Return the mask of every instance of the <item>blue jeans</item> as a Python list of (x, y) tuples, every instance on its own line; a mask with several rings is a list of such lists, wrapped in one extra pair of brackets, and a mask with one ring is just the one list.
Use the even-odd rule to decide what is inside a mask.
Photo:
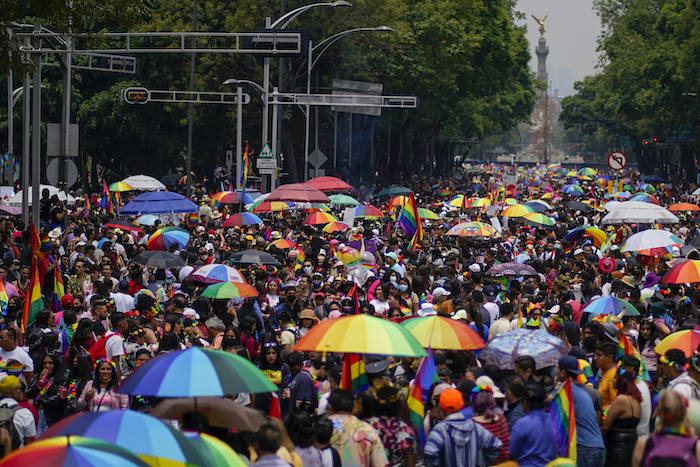
[(39, 409), (38, 412), (37, 436), (41, 435), (42, 433), (48, 429), (48, 427), (46, 421), (45, 414), (43, 409)]
[(599, 467), (605, 465), (606, 453), (605, 448), (595, 448), (578, 445), (577, 448), (577, 467)]

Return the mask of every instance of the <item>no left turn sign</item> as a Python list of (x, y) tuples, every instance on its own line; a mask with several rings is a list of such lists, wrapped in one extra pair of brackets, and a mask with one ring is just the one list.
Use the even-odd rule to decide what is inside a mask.
[(625, 168), (627, 164), (627, 158), (625, 154), (621, 152), (617, 151), (610, 154), (607, 161), (610, 168), (614, 170), (621, 170)]

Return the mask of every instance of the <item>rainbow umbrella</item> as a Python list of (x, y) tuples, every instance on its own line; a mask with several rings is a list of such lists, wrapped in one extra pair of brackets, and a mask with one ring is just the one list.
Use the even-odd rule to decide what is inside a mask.
[(512, 198), (506, 198), (505, 201), (505, 205), (510, 206), (518, 204), (518, 202), (516, 199)]
[(399, 324), (410, 332), (424, 348), (452, 350), (475, 350), (482, 349), (485, 345), (484, 340), (468, 325), (457, 320), (452, 319), (440, 316), (431, 316), (427, 317), (415, 318), (406, 319)]
[(560, 191), (565, 194), (572, 196), (580, 196), (584, 194), (583, 190), (580, 186), (571, 184), (569, 185), (564, 185), (561, 189)]
[(327, 224), (322, 230), (327, 233), (341, 232), (346, 230), (350, 228), (350, 226), (343, 222), (338, 221)]
[(279, 211), (288, 210), (294, 207), (294, 203), (290, 202), (274, 201), (270, 201), (262, 200), (259, 202), (256, 201), (248, 211), (255, 213), (264, 212), (275, 212)]
[(580, 169), (577, 173), (577, 175), (582, 176), (584, 176), (593, 177), (597, 175), (597, 171), (594, 169), (590, 167), (585, 167)]
[(395, 206), (401, 206), (405, 205), (408, 201), (409, 197), (407, 196), (402, 195), (391, 198), (390, 205)]
[(338, 220), (329, 214), (324, 212), (317, 212), (307, 216), (303, 221), (303, 225), (310, 225), (327, 224), (333, 222), (337, 222)]
[(689, 260), (677, 265), (673, 267), (662, 277), (661, 282), (674, 284), (691, 283), (695, 283), (700, 282), (700, 260)]
[(194, 445), (210, 466), (225, 467), (248, 467), (248, 464), (242, 460), (238, 453), (231, 448), (228, 444), (212, 436), (205, 433), (185, 432), (184, 434)]
[(342, 194), (335, 194), (330, 196), (330, 204), (336, 205), (351, 206), (357, 206), (360, 204), (359, 201), (348, 195)]
[(670, 211), (700, 211), (700, 206), (691, 203), (687, 203), (683, 202), (685, 203), (679, 203), (670, 205), (667, 209)]
[(422, 219), (439, 220), (439, 215), (434, 212), (424, 208), (418, 208), (418, 213), (421, 218)]
[(593, 316), (602, 315), (619, 315), (624, 310), (627, 316), (640, 316), (639, 312), (633, 305), (626, 301), (612, 296), (606, 296), (608, 297), (599, 298), (591, 301), (584, 306), (581, 311), (583, 313), (589, 313)]
[(295, 248), (299, 245), (295, 242), (287, 239), (279, 239), (274, 241), (268, 246), (273, 246), (281, 250)]
[(524, 204), (519, 204), (517, 205), (509, 206), (501, 212), (501, 216), (504, 217), (514, 218), (515, 217), (522, 217), (526, 214), (535, 212), (532, 207), (528, 206)]
[(638, 189), (647, 192), (655, 192), (656, 190), (654, 186), (650, 184), (646, 183), (643, 183), (638, 186)]
[(607, 237), (604, 231), (598, 228), (591, 226), (586, 226), (578, 227), (570, 231), (565, 235), (564, 239), (568, 240), (572, 244), (576, 242), (581, 236), (586, 235), (591, 237), (595, 246), (599, 247), (606, 241)]
[(573, 170), (566, 173), (566, 177), (576, 177), (578, 174), (579, 173), (575, 170)]
[(195, 281), (212, 284), (223, 282), (232, 282), (246, 284), (245, 279), (237, 269), (233, 267), (221, 264), (215, 263), (198, 267), (188, 276)]
[(453, 198), (447, 204), (453, 207), (457, 207), (460, 208), (464, 206), (465, 206), (469, 207), (470, 205), (474, 200), (473, 198), (467, 198), (465, 201), (465, 196), (463, 195), (458, 195)]
[(201, 296), (213, 299), (220, 299), (243, 298), (257, 297), (259, 294), (257, 290), (252, 286), (245, 283), (225, 281), (210, 285), (205, 289)]
[(646, 193), (639, 193), (629, 198), (629, 201), (634, 201), (652, 203), (657, 205), (661, 205), (657, 198), (652, 195), (650, 195)]
[(119, 392), (123, 394), (165, 398), (170, 397), (192, 397), (215, 396), (221, 397), (242, 392), (252, 393), (273, 392), (278, 388), (252, 363), (246, 359), (231, 353), (194, 347), (162, 355), (150, 360), (133, 372), (119, 387)]
[[(61, 420), (54, 425), (42, 435), (42, 439), (57, 437), (63, 438), (76, 435), (99, 440), (117, 445), (134, 453), (147, 463), (154, 466), (166, 466), (174, 463), (205, 466), (205, 461), (191, 442), (179, 432), (159, 419), (143, 413), (132, 410), (113, 410), (115, 411), (79, 413)], [(172, 462), (159, 462), (165, 459)]]
[(150, 466), (131, 452), (121, 447), (97, 439), (85, 438), (78, 436), (63, 436), (54, 438), (42, 439), (14, 452), (2, 459), (1, 464), (5, 467), (130, 467), (148, 467)]
[(621, 247), (621, 252), (635, 252), (647, 256), (661, 256), (672, 252), (673, 245), (679, 247), (683, 245), (683, 241), (675, 235), (668, 231), (664, 230), (648, 229), (630, 236)]
[(225, 220), (223, 224), (224, 227), (230, 227), (250, 225), (256, 225), (264, 223), (261, 218), (254, 214), (246, 212), (234, 214)]
[(687, 358), (693, 356), (700, 345), (700, 331), (692, 330), (681, 330), (673, 333), (664, 338), (654, 349), (658, 355), (665, 355), (667, 351), (674, 349), (678, 350), (682, 350)]
[(231, 191), (223, 191), (215, 194), (211, 197), (211, 201), (212, 205), (225, 204), (237, 204), (242, 202), (245, 204), (253, 203), (253, 199), (249, 195), (237, 192)]
[(612, 195), (613, 197), (614, 198), (625, 199), (629, 199), (633, 196), (628, 192), (624, 191), (620, 192), (617, 192)]
[(492, 201), (488, 198), (479, 198), (475, 200), (470, 204), (469, 203), (469, 208), (479, 208), (483, 207), (490, 206), (492, 205)]
[(119, 192), (132, 191), (133, 189), (131, 186), (123, 182), (115, 182), (109, 185), (109, 191), (115, 192)]
[(543, 214), (539, 213), (527, 213), (522, 216), (522, 218), (530, 223), (541, 225), (548, 226), (550, 227), (555, 225), (551, 218)]
[(183, 248), (189, 243), (190, 238), (190, 234), (188, 231), (178, 227), (166, 227), (157, 231), (148, 239), (147, 246), (149, 250), (161, 250), (168, 251), (173, 244), (177, 243), (181, 250)]
[(464, 236), (499, 237), (501, 234), (491, 225), (479, 222), (464, 222), (466, 223), (461, 223), (454, 226), (448, 231), (446, 235), (453, 236)]
[(582, 175), (578, 175), (577, 178), (577, 180), (584, 181), (593, 181), (593, 180), (590, 176)]
[(330, 352), (419, 357), (428, 355), (421, 345), (406, 329), (391, 321), (363, 314), (358, 314), (324, 321), (312, 327), (294, 346), (293, 350), (320, 352), (324, 354)]
[(378, 208), (371, 206), (359, 206), (354, 209), (356, 218), (377, 218), (384, 217), (384, 215)]

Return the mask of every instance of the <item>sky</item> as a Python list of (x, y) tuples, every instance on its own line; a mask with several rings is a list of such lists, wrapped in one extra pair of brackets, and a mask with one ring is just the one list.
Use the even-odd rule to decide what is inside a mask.
[[(548, 68), (558, 75), (560, 69), (571, 69), (572, 82), (580, 81), (586, 76), (596, 74), (595, 65), (597, 61), (596, 40), (602, 29), (591, 0), (518, 0), (516, 9), (526, 14), (527, 37), (530, 42), (532, 58), (530, 65), (532, 70), (536, 72), (537, 58), (534, 52), (539, 38), (539, 26), (530, 15), (534, 15), (539, 18), (549, 15), (545, 21), (547, 30), (545, 36), (549, 50), (547, 61)], [(568, 92), (559, 92), (560, 96), (573, 94), (573, 89)], [(553, 85), (557, 87), (556, 75)]]

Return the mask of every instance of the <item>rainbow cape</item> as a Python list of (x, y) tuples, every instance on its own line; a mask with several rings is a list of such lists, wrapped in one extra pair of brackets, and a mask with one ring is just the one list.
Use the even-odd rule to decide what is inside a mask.
[(623, 355), (632, 355), (640, 361), (640, 368), (639, 373), (637, 376), (637, 381), (643, 380), (646, 381), (651, 381), (649, 373), (644, 362), (636, 348), (632, 344), (626, 336), (620, 333), (620, 336), (617, 352), (616, 358), (620, 357)]
[(572, 391), (571, 380), (567, 380), (561, 388), (555, 393), (554, 397), (548, 406), (554, 432), (554, 438), (560, 456), (569, 458), (576, 462), (577, 452), (577, 443), (575, 413)]

